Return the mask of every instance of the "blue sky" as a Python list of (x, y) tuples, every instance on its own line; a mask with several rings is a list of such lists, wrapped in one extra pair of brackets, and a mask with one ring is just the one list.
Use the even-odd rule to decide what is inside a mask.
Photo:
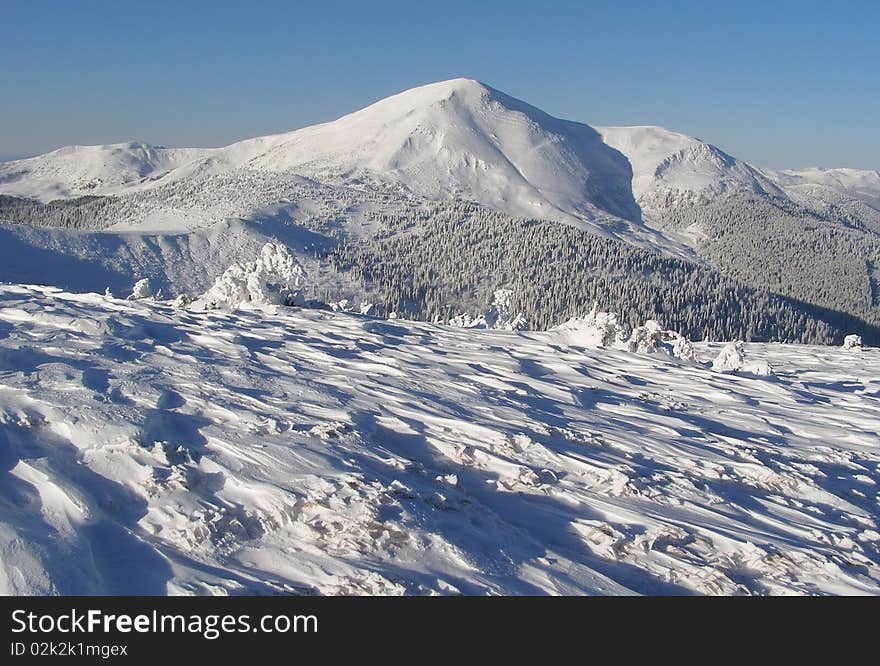
[(560, 117), (597, 124), (657, 124), (698, 136), (758, 165), (771, 167), (840, 166), (880, 169), (880, 1), (854, 2), (556, 2), (549, 0), (530, 6), (508, 2), (261, 2), (173, 2), (1, 0), (3, 27), (0, 43), (0, 157), (36, 154), (64, 145), (141, 140), (160, 145), (221, 145), (246, 137), (287, 130), (332, 119), (395, 92), (424, 83), (460, 76), (476, 78)]

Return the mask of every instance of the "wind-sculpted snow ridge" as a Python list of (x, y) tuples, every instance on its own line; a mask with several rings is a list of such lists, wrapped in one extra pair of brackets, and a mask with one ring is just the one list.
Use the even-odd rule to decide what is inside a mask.
[(663, 355), (567, 345), (553, 332), (477, 331), (328, 311), (284, 308), (194, 311), (151, 300), (131, 301), (41, 287), (1, 285), (0, 295), (0, 592), (18, 594), (278, 594), (880, 594), (880, 447), (880, 350), (746, 344), (745, 350), (773, 364), (773, 379), (713, 372), (705, 366), (721, 345), (696, 343), (697, 365)]

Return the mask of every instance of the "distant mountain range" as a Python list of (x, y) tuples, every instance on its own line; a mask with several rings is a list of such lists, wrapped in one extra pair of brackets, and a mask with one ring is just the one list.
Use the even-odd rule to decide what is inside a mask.
[[(63, 148), (41, 156), (0, 164), (0, 218), (10, 221), (1, 230), (17, 254), (0, 278), (15, 281), (39, 275), (68, 287), (93, 287), (92, 276), (117, 285), (151, 270), (169, 291), (200, 288), (226, 262), (254, 249), (260, 235), (278, 237), (304, 253), (331, 248), (338, 240), (371, 239), (389, 215), (419, 220), (428, 206), (468, 202), (517, 218), (549, 220), (712, 269), (752, 288), (778, 294), (821, 311), (823, 317), (845, 312), (870, 327), (880, 324), (880, 172), (849, 169), (766, 171), (732, 157), (709, 143), (658, 127), (597, 127), (556, 118), (475, 80), (456, 79), (407, 90), (337, 120), (283, 134), (250, 139), (221, 148), (162, 148), (139, 143)], [(28, 269), (56, 255), (65, 257), (63, 271)], [(229, 245), (224, 228), (246, 240)], [(103, 232), (83, 237), (82, 230)]]

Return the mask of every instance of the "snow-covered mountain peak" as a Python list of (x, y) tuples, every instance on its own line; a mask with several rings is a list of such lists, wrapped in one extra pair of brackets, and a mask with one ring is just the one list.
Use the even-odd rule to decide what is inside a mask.
[(456, 79), (404, 91), (335, 121), (284, 135), (274, 146), (248, 164), (252, 167), (280, 171), (332, 171), (349, 174), (365, 171), (403, 184), (421, 195), (437, 198), (468, 198), (522, 216), (591, 220), (609, 214), (638, 222), (640, 215), (631, 195), (629, 166), (620, 154), (603, 143), (597, 132), (585, 124), (563, 121), (481, 83), (466, 79)]
[(421, 196), (443, 199), (462, 198), (476, 201), (516, 215), (589, 223), (615, 217), (639, 224), (641, 214), (632, 197), (630, 164), (589, 125), (556, 119), (532, 106), (472, 79), (455, 79), (418, 87), (391, 96), (337, 120), (287, 133), (247, 140), (219, 149), (164, 149), (134, 143), (71, 149), (0, 166), (0, 192), (45, 199), (97, 194), (114, 194), (221, 171), (243, 169), (345, 178), (364, 174), (403, 185)]
[(606, 143), (620, 151), (629, 159), (633, 172), (632, 190), (636, 198), (643, 206), (653, 199), (662, 199), (669, 195), (716, 195), (731, 191), (745, 191), (783, 197), (781, 190), (759, 170), (746, 163), (731, 156), (715, 146), (696, 138), (656, 126), (633, 126), (629, 127), (597, 127)]
[[(652, 226), (671, 208), (733, 194), (797, 198), (804, 201), (853, 200), (860, 206), (880, 207), (880, 173), (847, 169), (764, 172), (697, 138), (656, 126), (594, 128), (586, 124), (559, 119), (474, 79), (456, 78), (405, 90), (330, 122), (279, 134), (248, 139), (220, 148), (164, 148), (137, 142), (96, 146), (70, 146), (33, 158), (0, 164), (0, 194), (48, 200), (93, 195), (128, 195), (168, 186), (212, 202), (227, 195), (217, 191), (214, 176), (288, 182), (300, 175), (329, 185), (385, 182), (400, 186), (422, 197), (440, 200), (468, 199), (515, 216), (562, 221), (681, 255), (681, 240), (644, 228), (643, 214)], [(200, 225), (164, 204), (163, 211), (142, 211), (142, 218), (157, 219), (164, 225)], [(278, 203), (260, 200), (261, 207)], [(248, 199), (247, 191), (235, 195)], [(235, 214), (247, 217), (247, 209)]]
[(489, 96), (495, 91), (489, 86), (474, 79), (462, 78), (456, 78), (427, 84), (408, 89), (384, 98), (350, 115), (363, 113), (369, 110), (381, 110), (392, 109), (399, 110), (403, 107), (418, 108), (427, 106), (445, 101), (455, 97), (463, 98), (472, 102)]
[(627, 156), (630, 161), (633, 171), (632, 189), (636, 197), (640, 196), (652, 186), (658, 171), (670, 158), (700, 143), (699, 141), (688, 136), (657, 126), (633, 126), (631, 127), (601, 127), (597, 128), (605, 141)]

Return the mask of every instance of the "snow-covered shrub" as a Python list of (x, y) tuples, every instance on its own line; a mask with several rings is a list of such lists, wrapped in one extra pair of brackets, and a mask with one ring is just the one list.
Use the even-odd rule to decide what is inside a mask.
[(733, 373), (742, 372), (759, 376), (768, 376), (774, 373), (769, 363), (764, 360), (746, 360), (744, 344), (740, 341), (733, 341), (726, 344), (712, 363), (712, 369), (721, 372), (728, 372)]
[(774, 374), (772, 367), (765, 359), (759, 359), (748, 361), (743, 368), (742, 371), (758, 376), (769, 376)]
[(696, 356), (694, 348), (690, 340), (676, 331), (666, 330), (657, 320), (648, 320), (642, 325), (634, 328), (625, 346), (629, 351), (639, 353), (664, 353), (679, 359), (687, 361), (696, 361)]
[(349, 299), (341, 299), (341, 300), (334, 302), (329, 303), (330, 308), (335, 312), (349, 312), (353, 311), (353, 307)]
[(586, 347), (621, 347), (623, 342), (623, 334), (616, 313), (600, 312), (595, 304), (590, 313), (583, 317), (574, 317), (552, 329), (569, 344)]
[(663, 353), (687, 361), (695, 361), (695, 353), (692, 343), (684, 336), (675, 331), (667, 330), (656, 320), (648, 320), (642, 325), (636, 326), (628, 336), (620, 323), (616, 313), (600, 312), (595, 304), (589, 314), (583, 317), (575, 317), (552, 329), (568, 344), (587, 347), (608, 347), (638, 353)]
[(842, 347), (844, 350), (861, 349), (862, 345), (862, 338), (858, 335), (853, 334), (845, 336)]
[(133, 287), (132, 293), (128, 298), (128, 300), (140, 300), (150, 298), (154, 295), (148, 278), (144, 278), (137, 281)]
[(221, 276), (217, 278), (214, 284), (198, 301), (207, 309), (220, 308), (234, 309), (245, 303), (260, 305), (304, 305), (305, 301), (301, 288), (304, 284), (306, 276), (304, 269), (285, 246), (271, 242), (264, 245), (255, 261), (245, 263), (237, 262), (229, 267)]
[(740, 341), (733, 341), (724, 345), (717, 356), (712, 363), (712, 369), (721, 372), (735, 372), (741, 369), (745, 363), (745, 356), (743, 343)]
[(189, 306), (193, 302), (191, 298), (185, 294), (179, 294), (173, 302), (172, 305), (174, 308), (183, 309)]
[(465, 313), (456, 316), (448, 320), (448, 325), (461, 328), (472, 328), (485, 329), (489, 328), (488, 323), (484, 315), (480, 315), (476, 317), (473, 317), (469, 314)]

